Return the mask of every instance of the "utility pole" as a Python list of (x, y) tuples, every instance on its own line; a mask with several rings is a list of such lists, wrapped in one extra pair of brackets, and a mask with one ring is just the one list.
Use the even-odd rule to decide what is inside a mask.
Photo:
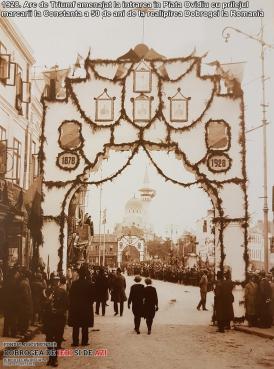
[(261, 52), (260, 56), (261, 62), (261, 74), (262, 96), (262, 100), (261, 104), (262, 110), (262, 124), (256, 128), (263, 128), (263, 200), (263, 228), (264, 250), (264, 268), (266, 272), (268, 272), (269, 266), (269, 241), (268, 236), (269, 232), (268, 213), (268, 177), (267, 154), (267, 130), (266, 109), (268, 105), (266, 104), (265, 83), (266, 78), (265, 73), (265, 48), (274, 49), (274, 46), (266, 43), (264, 40), (264, 28), (261, 20), (261, 28), (259, 37), (255, 37), (247, 33), (233, 27), (225, 27), (222, 32), (222, 35), (226, 43), (230, 37), (228, 30), (232, 30), (247, 37), (247, 38), (255, 41), (259, 43), (261, 47)]

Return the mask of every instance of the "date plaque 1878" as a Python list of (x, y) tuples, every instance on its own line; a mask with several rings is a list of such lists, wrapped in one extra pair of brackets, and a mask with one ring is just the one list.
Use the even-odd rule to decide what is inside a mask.
[(78, 154), (69, 152), (63, 152), (57, 156), (57, 164), (61, 169), (70, 171), (76, 169), (79, 164), (79, 158)]

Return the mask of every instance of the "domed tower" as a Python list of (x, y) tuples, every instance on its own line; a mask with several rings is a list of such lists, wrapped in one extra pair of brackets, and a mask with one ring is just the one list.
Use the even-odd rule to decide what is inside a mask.
[(134, 226), (138, 228), (143, 228), (144, 225), (143, 220), (143, 205), (142, 201), (134, 196), (134, 197), (127, 201), (126, 205), (125, 206), (125, 215), (124, 220), (123, 222), (125, 226)]

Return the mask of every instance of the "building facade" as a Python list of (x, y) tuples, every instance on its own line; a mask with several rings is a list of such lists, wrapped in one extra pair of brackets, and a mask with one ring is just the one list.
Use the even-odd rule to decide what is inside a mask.
[(35, 61), (30, 47), (18, 29), (6, 18), (0, 18), (0, 236), (0, 259), (4, 265), (4, 269), (17, 263), (21, 265), (29, 266), (32, 249), (32, 242), (28, 228), (28, 213), (30, 204), (26, 204), (25, 193), (32, 185), (39, 173), (38, 157), (40, 132), (42, 112), (42, 106), (40, 102), (40, 91), (36, 83), (31, 84), (32, 70)]
[[(255, 271), (264, 269), (264, 258), (265, 252), (264, 248), (263, 225), (262, 221), (258, 221), (254, 226), (250, 227), (249, 232), (248, 242), (249, 262), (249, 270)], [(274, 268), (274, 249), (273, 234), (274, 236), (273, 229), (273, 225), (270, 221), (269, 226), (270, 233), (269, 234), (269, 269)]]
[(109, 267), (113, 267), (117, 266), (118, 244), (118, 240), (116, 235), (107, 233), (105, 234), (95, 234), (91, 239), (89, 244), (89, 248), (87, 254), (87, 260), (93, 265), (104, 265)]
[(215, 258), (214, 235), (214, 224), (213, 226), (214, 211), (211, 209), (208, 211), (206, 216), (196, 221), (196, 225), (195, 232), (197, 244), (196, 250), (197, 254), (203, 262), (207, 262), (213, 266)]

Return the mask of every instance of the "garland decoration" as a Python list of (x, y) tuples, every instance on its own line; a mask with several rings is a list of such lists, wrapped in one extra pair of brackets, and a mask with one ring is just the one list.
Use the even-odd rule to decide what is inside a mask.
[[(67, 152), (77, 156), (77, 165), (68, 169), (69, 174), (64, 173), (64, 181), (45, 180), (45, 173), (49, 178), (49, 174), (45, 172), (46, 150), (46, 140), (51, 138), (45, 136), (46, 115), (51, 102), (43, 98), (43, 115), (41, 141), (41, 147), (39, 155), (41, 173), (44, 179), (43, 184), (43, 189), (70, 187), (63, 200), (60, 214), (55, 217), (48, 215), (42, 216), (45, 221), (55, 221), (60, 227), (58, 255), (59, 257), (58, 270), (62, 271), (66, 238), (65, 233), (67, 219), (66, 208), (71, 197), (81, 186), (93, 185), (98, 186), (116, 179), (130, 164), (141, 148), (145, 152), (156, 171), (167, 181), (185, 188), (197, 185), (203, 189), (208, 194), (214, 209), (214, 228), (215, 245), (219, 244), (221, 257), (219, 267), (224, 272), (225, 262), (224, 231), (227, 226), (234, 222), (238, 223), (243, 227), (244, 237), (244, 255), (246, 274), (248, 266), (248, 226), (249, 218), (248, 211), (246, 159), (243, 94), (238, 82), (230, 79), (226, 76), (230, 83), (230, 90), (225, 94), (220, 94), (219, 84), (221, 79), (221, 75), (201, 75), (201, 57), (191, 55), (185, 58), (161, 59), (145, 60), (148, 66), (157, 79), (157, 97), (159, 102), (150, 119), (142, 127), (128, 115), (125, 104), (126, 96), (130, 91), (126, 90), (126, 80), (133, 75), (136, 66), (140, 61), (132, 62), (120, 60), (91, 60), (87, 58), (85, 62), (86, 78), (66, 78), (65, 85), (67, 93), (66, 98), (56, 101), (61, 104), (72, 104), (81, 118), (77, 121), (73, 119), (60, 122), (58, 144), (62, 149), (61, 134), (63, 125), (67, 123), (74, 123), (79, 126), (79, 136), (80, 144), (74, 148), (62, 148)], [(165, 82), (174, 84), (174, 91), (177, 91), (178, 83), (183, 81), (184, 77), (195, 70), (197, 79), (211, 82), (212, 88), (203, 104), (203, 109), (197, 118), (175, 127), (165, 118), (164, 87)], [(121, 86), (121, 94), (118, 99), (122, 104), (117, 118), (107, 122), (91, 119), (82, 107), (73, 86), (86, 83), (92, 80), (97, 80), (112, 85), (117, 84)], [(239, 158), (241, 162), (241, 175), (229, 178), (229, 173), (234, 164), (229, 154), (231, 149), (232, 131), (230, 123), (223, 120), (208, 116), (216, 97), (230, 100), (240, 103), (241, 114), (240, 121), (240, 132), (238, 142), (241, 150)], [(188, 171), (195, 176), (195, 180), (191, 182), (183, 182), (170, 177), (157, 164), (150, 153), (154, 150), (162, 150), (166, 152), (174, 152), (176, 157)], [(174, 137), (174, 133), (184, 134), (194, 129), (199, 125), (203, 125), (204, 136), (201, 137), (206, 148), (206, 153), (202, 152), (202, 157), (194, 163), (190, 161), (187, 153), (180, 146)], [(227, 184), (234, 184), (240, 187), (244, 194), (244, 217), (232, 218), (225, 215), (220, 190)], [(128, 159), (120, 168), (110, 175), (99, 180), (87, 180), (88, 175), (97, 169), (102, 161), (108, 157), (110, 150), (129, 151)], [(102, 130), (110, 133), (108, 141), (103, 143), (101, 151), (96, 153), (95, 158), (92, 162), (87, 158), (85, 140), (82, 127), (86, 124), (90, 126), (95, 140), (98, 132)], [(216, 149), (208, 147), (208, 127), (211, 121), (218, 122), (224, 122), (227, 129), (228, 145), (222, 149)], [(115, 129), (120, 126), (123, 120), (139, 131), (132, 142), (115, 143)], [(166, 66), (175, 62), (189, 63), (188, 67), (180, 75), (173, 79), (169, 77)], [(165, 131), (162, 137), (154, 141), (145, 139), (153, 124), (161, 121)], [(229, 161), (229, 166), (223, 170), (213, 170), (209, 168), (208, 161), (215, 156), (221, 156)], [(113, 78), (101, 75), (95, 67), (109, 65), (118, 66)], [(72, 173), (80, 162), (85, 163), (83, 172), (73, 178)], [(65, 152), (59, 152), (55, 165), (61, 169), (58, 159)], [(151, 92), (145, 92), (150, 102), (153, 97)], [(131, 91), (133, 100), (137, 96), (135, 92)], [(165, 73), (159, 71), (163, 66)], [(204, 171), (206, 166), (208, 172)], [(140, 90), (140, 95), (144, 94)]]

